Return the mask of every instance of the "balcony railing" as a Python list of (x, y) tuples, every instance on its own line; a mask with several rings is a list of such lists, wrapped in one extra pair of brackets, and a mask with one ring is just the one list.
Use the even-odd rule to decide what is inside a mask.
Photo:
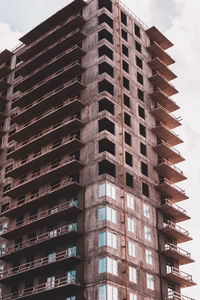
[(167, 159), (162, 158), (158, 160), (158, 165), (162, 164), (166, 164), (168, 166), (181, 175), (183, 175), (184, 177), (183, 171), (176, 166), (172, 165), (170, 165)]
[(157, 120), (163, 123), (170, 129), (172, 129), (181, 125), (182, 118), (181, 117), (177, 117), (175, 116), (171, 113), (164, 107), (161, 105), (157, 103), (155, 103), (155, 104), (152, 108), (152, 114), (156, 119)]
[(161, 89), (157, 88), (157, 89), (153, 91), (150, 95), (157, 104), (158, 102), (161, 106), (166, 108), (170, 113), (179, 109), (180, 108), (175, 101), (164, 93)]
[(175, 223), (171, 222), (173, 221), (167, 220), (163, 223), (164, 228), (165, 227), (169, 227), (176, 230), (177, 231), (185, 235), (189, 236), (189, 232), (180, 226)]
[(184, 272), (177, 268), (173, 267), (172, 267), (167, 270), (167, 272), (166, 277), (172, 281), (178, 284), (180, 284), (181, 287), (186, 287), (196, 285), (196, 283), (194, 283), (192, 279), (192, 275), (187, 274), (189, 273)]
[(161, 47), (154, 41), (152, 42), (151, 42), (150, 46), (147, 47), (147, 49), (151, 54), (154, 57), (152, 58), (157, 57), (159, 57), (161, 61), (162, 61), (168, 66), (174, 63), (175, 63), (174, 59), (172, 59), (170, 55), (165, 51), (164, 51), (162, 47)]
[(170, 146), (167, 142), (161, 139), (157, 142), (158, 145), (162, 144), (166, 146), (167, 147), (168, 147), (175, 152), (176, 152), (177, 155), (178, 153), (179, 157), (181, 155), (180, 151), (179, 151), (175, 148)]
[(13, 293), (0, 297), (1, 300), (15, 300), (19, 299), (28, 298), (35, 295), (38, 295), (45, 292), (48, 293), (52, 293), (60, 288), (69, 287), (69, 288), (76, 287), (80, 287), (80, 285), (78, 281), (76, 280), (76, 276), (74, 275), (69, 275), (66, 277), (64, 277), (57, 279), (51, 283), (47, 282), (37, 285), (33, 286), (34, 287), (26, 288), (24, 289), (19, 292)]
[(192, 238), (190, 236), (188, 231), (183, 228), (179, 226), (173, 222), (167, 219), (168, 220), (164, 220), (163, 224), (159, 229), (165, 234), (175, 239), (176, 239), (177, 243), (181, 243), (192, 240)]
[(195, 299), (187, 297), (179, 293), (174, 291), (170, 291), (168, 294), (168, 297), (165, 298), (165, 300), (171, 300), (169, 299), (174, 300), (195, 300)]
[(165, 183), (169, 184), (170, 185), (176, 189), (178, 189), (181, 193), (185, 194), (185, 190), (184, 190), (175, 184), (174, 184), (169, 180), (165, 178), (161, 178), (163, 179), (160, 179), (160, 184)]
[(163, 250), (164, 251), (171, 250), (176, 252), (181, 255), (187, 257), (185, 258), (190, 258), (191, 260), (191, 254), (188, 252), (179, 247), (176, 246), (176, 245), (169, 243), (167, 244), (165, 244), (165, 246)]
[(38, 214), (33, 215), (26, 219), (15, 224), (12, 224), (10, 225), (6, 228), (4, 228), (0, 235), (2, 237), (7, 237), (7, 235), (17, 230), (17, 231), (21, 229), (22, 228), (24, 229), (26, 226), (34, 224), (45, 220), (50, 217), (57, 215), (60, 215), (61, 212), (64, 212), (70, 209), (71, 208), (77, 208), (77, 210), (79, 209), (75, 200), (71, 200), (73, 201), (68, 201), (52, 208), (38, 213)]
[(62, 261), (66, 259), (73, 258), (71, 257), (75, 258), (75, 257), (79, 259), (79, 257), (76, 252), (76, 249), (72, 248), (70, 248), (66, 250), (58, 253), (54, 253), (52, 257), (48, 256), (20, 265), (4, 271), (0, 273), (0, 281), (1, 281), (10, 277), (18, 275), (35, 269), (40, 268), (47, 266), (51, 264), (55, 264), (57, 262)]
[(77, 223), (72, 223), (53, 230), (36, 236), (32, 238), (25, 240), (16, 244), (11, 245), (6, 248), (0, 249), (0, 257), (1, 257), (14, 253), (16, 253), (27, 248), (38, 245), (44, 242), (51, 240), (55, 238), (60, 237), (68, 233), (74, 232), (78, 233), (77, 230)]
[(168, 205), (172, 207), (176, 210), (180, 212), (182, 214), (187, 214), (186, 210), (176, 204), (175, 204), (170, 200), (166, 198), (165, 199), (161, 201), (161, 206), (163, 206), (167, 204)]

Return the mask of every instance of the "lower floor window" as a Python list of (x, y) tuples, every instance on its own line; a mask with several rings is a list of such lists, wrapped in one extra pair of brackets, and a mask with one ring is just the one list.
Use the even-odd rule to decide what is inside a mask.
[(72, 297), (67, 297), (66, 300), (76, 300), (76, 296), (70, 296)]
[(98, 288), (98, 300), (118, 300), (118, 288), (115, 287), (110, 285), (103, 285)]
[(147, 288), (153, 290), (154, 290), (154, 279), (153, 275), (149, 274), (147, 274)]

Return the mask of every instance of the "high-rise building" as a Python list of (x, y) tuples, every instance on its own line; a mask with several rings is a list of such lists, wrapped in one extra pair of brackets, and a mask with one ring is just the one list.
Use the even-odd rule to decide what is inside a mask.
[(1, 300), (22, 299), (74, 300), (187, 300), (192, 299), (182, 295), (181, 288), (194, 285), (192, 277), (181, 270), (181, 265), (194, 262), (190, 254), (181, 248), (178, 244), (191, 240), (189, 233), (177, 224), (190, 218), (177, 203), (188, 198), (184, 191), (175, 184), (186, 179), (185, 174), (174, 165), (185, 160), (174, 147), (183, 141), (171, 130), (181, 125), (180, 119), (170, 114), (180, 108), (171, 97), (179, 91), (169, 82), (177, 77), (169, 67), (174, 61), (165, 50), (174, 45), (155, 27), (148, 28), (127, 8), (120, 2), (112, 0), (75, 0), (23, 36), (20, 45), (13, 51), (6, 50), (0, 53), (0, 124), (1, 144), (0, 148), (1, 174), (0, 272)]

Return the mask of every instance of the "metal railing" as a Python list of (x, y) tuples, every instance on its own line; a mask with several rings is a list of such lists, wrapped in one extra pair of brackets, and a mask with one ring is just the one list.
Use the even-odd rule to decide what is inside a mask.
[(170, 291), (169, 293), (168, 291), (168, 297), (165, 298), (165, 300), (171, 300), (169, 299), (176, 300), (195, 300), (195, 299), (184, 296), (179, 293), (174, 291)]
[(179, 135), (177, 134), (162, 122), (161, 121), (157, 121), (155, 126), (152, 128), (158, 128), (156, 127), (162, 126), (171, 133), (178, 138), (179, 138)]
[[(162, 94), (172, 102), (177, 105), (176, 101), (174, 100), (170, 97), (162, 90), (158, 87), (157, 86), (156, 91), (153, 92), (159, 91), (157, 92), (160, 92)], [(156, 100), (155, 99), (155, 101), (156, 101)]]
[(162, 144), (166, 146), (175, 152), (179, 155), (181, 155), (181, 154), (176, 148), (172, 147), (165, 141), (161, 139), (162, 140), (160, 140), (156, 143), (159, 144), (157, 145)]
[(9, 294), (4, 296), (0, 297), (0, 300), (11, 300), (22, 299), (28, 296), (35, 295), (42, 293), (45, 291), (51, 291), (58, 288), (74, 284), (79, 286), (79, 282), (77, 282), (76, 277), (75, 275), (68, 275), (67, 277), (63, 277), (55, 280), (51, 282), (47, 282), (40, 284), (34, 286), (29, 288), (26, 288), (18, 292)]
[(8, 246), (7, 248), (1, 249), (0, 253), (0, 257), (6, 255), (22, 250), (26, 248), (32, 247), (34, 245), (39, 244), (52, 239), (63, 235), (72, 231), (77, 232), (77, 223), (73, 223), (61, 227), (57, 229), (53, 229), (53, 230), (36, 236), (18, 243)]
[(180, 248), (173, 244), (169, 243), (167, 244), (165, 244), (165, 246), (163, 250), (164, 251), (171, 250), (176, 252), (183, 256), (184, 256), (191, 259), (191, 255), (190, 253), (186, 251), (181, 248)]
[(175, 119), (175, 120), (179, 122), (182, 121), (182, 117), (181, 116), (177, 117), (171, 113), (164, 107), (158, 103), (156, 102), (155, 101), (155, 106), (152, 107), (152, 111), (158, 109), (156, 108), (160, 108), (164, 111), (171, 117)]
[(176, 204), (175, 204), (170, 200), (166, 198), (165, 199), (161, 201), (161, 206), (165, 205), (166, 204), (170, 206), (184, 214), (186, 214), (186, 210)]
[(180, 174), (183, 175), (183, 171), (177, 167), (173, 165), (170, 165), (167, 159), (163, 158), (159, 158), (161, 159), (158, 159), (158, 165), (163, 164), (163, 163), (167, 165), (168, 166), (173, 169)]
[(172, 187), (178, 190), (182, 193), (185, 194), (185, 190), (184, 190), (175, 184), (174, 184), (171, 182), (169, 182), (171, 181), (165, 178), (161, 178), (160, 180), (160, 184), (167, 183), (168, 184)]
[(171, 83), (168, 81), (167, 80), (159, 71), (155, 71), (155, 73), (154, 71), (152, 77), (157, 75), (163, 79), (166, 83), (167, 84), (173, 88), (175, 89), (175, 86)]
[(175, 223), (171, 222), (173, 221), (167, 220), (163, 222), (163, 227), (167, 227), (167, 226), (177, 231), (182, 234), (187, 235), (185, 236), (189, 236), (189, 232)]
[(173, 267), (171, 267), (167, 274), (172, 274), (176, 276), (180, 277), (185, 280), (192, 282), (193, 282), (192, 277), (192, 275), (190, 275), (187, 273), (182, 271), (177, 268)]

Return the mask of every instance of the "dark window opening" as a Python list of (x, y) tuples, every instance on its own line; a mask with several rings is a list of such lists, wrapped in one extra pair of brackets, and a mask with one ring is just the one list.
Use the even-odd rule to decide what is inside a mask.
[(137, 92), (138, 94), (138, 98), (142, 101), (144, 101), (144, 92), (138, 88)]
[(142, 162), (141, 163), (141, 173), (146, 176), (148, 176), (148, 165), (146, 163)]
[(109, 82), (110, 81), (104, 80), (100, 82), (99, 83), (99, 93), (104, 92), (102, 91), (107, 91), (109, 93), (113, 96), (114, 94), (114, 86)]
[(145, 156), (147, 156), (147, 146), (145, 144), (141, 143), (140, 144), (140, 153), (144, 155)]
[(126, 173), (126, 185), (130, 187), (133, 187), (133, 176), (128, 173)]
[(121, 35), (124, 40), (128, 41), (128, 34), (123, 28), (121, 31)]
[(108, 140), (108, 139), (105, 138), (99, 141), (99, 153), (106, 151), (113, 155), (115, 155), (115, 144)]
[(143, 182), (142, 183), (142, 194), (147, 197), (149, 197), (149, 188), (148, 184), (147, 184)]
[(131, 135), (129, 133), (125, 132), (125, 143), (129, 145), (130, 147), (132, 144)]
[(141, 53), (141, 51), (142, 53), (141, 44), (136, 41), (135, 42), (135, 47), (137, 51)]
[(15, 80), (17, 78), (21, 75), (17, 72), (15, 72), (14, 77)]
[(131, 118), (129, 114), (125, 113), (124, 114), (124, 123), (129, 126), (131, 126)]
[(123, 85), (128, 91), (130, 89), (130, 85), (129, 80), (125, 77), (123, 75)]
[(13, 94), (19, 91), (19, 88), (16, 86), (14, 86), (13, 90)]
[(99, 162), (99, 175), (106, 174), (104, 173), (111, 175), (113, 177), (117, 176), (116, 175), (116, 166), (112, 163), (107, 160), (102, 160), (104, 161)]
[(140, 135), (143, 135), (141, 136), (146, 137), (146, 127), (141, 124), (139, 124), (139, 129)]
[(77, 172), (70, 175), (70, 176), (72, 179), (73, 180), (77, 182), (78, 184), (80, 180), (80, 174), (81, 173)]
[(105, 29), (102, 29), (102, 30), (98, 32), (98, 40), (101, 41), (102, 39), (106, 39), (107, 40), (111, 43), (113, 44), (113, 35)]
[(125, 152), (125, 160), (126, 164), (127, 164), (132, 167), (132, 155), (127, 152)]
[(145, 119), (145, 111), (143, 107), (139, 106), (138, 107), (138, 113), (141, 118)]
[(112, 28), (113, 28), (113, 20), (106, 14), (104, 13), (98, 17), (99, 21), (99, 25), (105, 22), (106, 23)]
[(137, 80), (142, 86), (143, 84), (143, 75), (138, 72), (137, 73)]
[(114, 77), (114, 72), (113, 67), (108, 64), (109, 63), (104, 62), (98, 65), (99, 71), (99, 75), (104, 74), (102, 73), (106, 73), (112, 77)]
[(99, 10), (100, 9), (104, 7), (107, 8), (112, 14), (112, 2), (108, 0), (99, 0), (98, 2), (99, 6)]
[(22, 215), (23, 216), (18, 216), (16, 219), (16, 226), (22, 225), (24, 221), (24, 216)]
[(105, 55), (111, 59), (112, 61), (113, 59), (113, 51), (110, 49), (105, 45), (102, 46), (98, 49), (99, 57), (103, 56), (104, 55)]
[(100, 132), (104, 130), (106, 130), (114, 135), (115, 133), (115, 124), (106, 118), (99, 120), (98, 124), (99, 126), (99, 132)]
[(3, 187), (3, 192), (5, 192), (11, 189), (11, 183), (7, 184), (7, 185)]
[(138, 57), (136, 55), (136, 64), (139, 68), (143, 69), (143, 64), (142, 60)]
[(130, 108), (130, 97), (125, 94), (123, 94), (124, 104), (125, 105)]
[(1, 208), (1, 213), (2, 213), (8, 210), (9, 208), (9, 203), (6, 203), (2, 205)]
[(129, 52), (127, 47), (123, 44), (122, 45), (122, 53), (128, 57), (129, 56)]
[(122, 64), (123, 70), (127, 72), (128, 74), (129, 72), (129, 64), (125, 61), (123, 59)]
[(126, 14), (124, 14), (121, 10), (121, 22), (125, 25), (127, 26), (127, 18)]
[(114, 104), (105, 98), (103, 99), (101, 99), (98, 104), (99, 104), (99, 112), (106, 110), (112, 114), (113, 116), (114, 114)]
[(135, 35), (140, 38), (141, 37), (140, 32), (140, 27), (138, 25), (134, 24)]

